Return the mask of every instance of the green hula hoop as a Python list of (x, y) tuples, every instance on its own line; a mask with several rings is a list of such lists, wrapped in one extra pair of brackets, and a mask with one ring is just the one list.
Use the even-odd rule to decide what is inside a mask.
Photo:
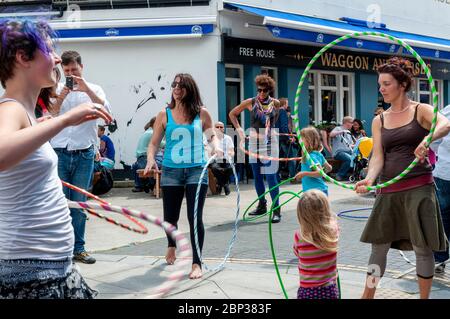
[[(274, 203), (283, 195), (293, 195), (286, 203), (296, 197), (300, 199), (302, 191), (297, 193), (290, 191), (285, 191), (279, 193), (274, 199), (270, 210), (268, 211), (269, 217), (268, 230), (269, 228), (269, 240), (272, 257), (278, 280), (283, 293), (285, 299), (289, 299), (285, 288), (281, 276), (278, 265), (274, 246), (272, 232), (272, 215), (274, 210), (279, 207), (273, 207)], [(340, 278), (337, 271), (337, 283), (339, 294), (339, 298), (340, 300), (342, 295), (341, 291)]]
[[(426, 140), (426, 146), (428, 147), (431, 142), (437, 124), (438, 108), (438, 100), (436, 88), (430, 70), (419, 54), (407, 43), (395, 37), (379, 32), (357, 32), (345, 35), (331, 42), (321, 49), (310, 61), (304, 71), (300, 79), (296, 93), (293, 116), (293, 120), (297, 136), (304, 155), (312, 166), (314, 170), (318, 170), (323, 177), (328, 181), (338, 186), (348, 189), (355, 190), (355, 186), (342, 183), (335, 180), (329, 176), (313, 162), (300, 136), (299, 121), (299, 102), (301, 90), (304, 82), (311, 68), (318, 58), (325, 52), (332, 47), (343, 41), (351, 38), (355, 38), (363, 36), (374, 36), (388, 39), (400, 45), (409, 51), (418, 61), (425, 72), (432, 92), (434, 111), (434, 115), (429, 134)], [(385, 183), (366, 187), (369, 191), (383, 188), (391, 185), (397, 182), (409, 173), (418, 163), (418, 159), (416, 157), (413, 162), (402, 172), (397, 176)]]
[[(243, 214), (242, 220), (245, 222), (251, 222), (264, 217), (268, 215), (269, 211), (264, 214), (255, 216), (256, 217), (248, 217), (248, 211), (252, 208), (254, 204), (264, 197), (274, 189), (279, 187), (280, 186), (289, 182), (294, 179), (296, 178), (294, 177), (287, 179), (276, 185), (255, 199), (246, 209)], [(289, 202), (294, 198), (297, 196), (294, 196), (288, 200), (287, 201), (272, 209), (273, 210), (280, 208)], [(298, 194), (302, 193), (300, 191)]]

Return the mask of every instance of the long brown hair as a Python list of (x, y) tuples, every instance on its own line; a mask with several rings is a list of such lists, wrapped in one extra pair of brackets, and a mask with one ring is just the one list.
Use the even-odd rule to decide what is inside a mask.
[(325, 251), (332, 252), (336, 252), (338, 249), (338, 233), (337, 220), (335, 215), (331, 210), (328, 199), (322, 191), (314, 189), (312, 189), (303, 193), (298, 202), (297, 209), (297, 215), (300, 226), (300, 235), (303, 240)]
[[(44, 104), (47, 108), (49, 112), (53, 112), (53, 104), (52, 99), (56, 98), (57, 96), (55, 88), (57, 84), (53, 87), (50, 87), (41, 89), (39, 96), (42, 100)], [(61, 77), (61, 73), (58, 68), (55, 68), (54, 70), (56, 77), (56, 81), (57, 83), (60, 81)], [(41, 109), (40, 105), (37, 105), (37, 108)]]
[[(320, 135), (315, 127), (309, 126), (310, 127), (303, 128), (300, 132), (301, 138), (306, 142), (305, 146), (309, 154), (313, 151), (318, 151), (320, 152), (323, 148), (321, 141)], [(306, 164), (306, 156), (302, 156), (302, 162)]]
[[(182, 103), (187, 109), (190, 122), (192, 122), (199, 113), (200, 115), (201, 107), (204, 106), (200, 96), (199, 89), (195, 81), (191, 75), (186, 73), (180, 73), (174, 76), (174, 82), (177, 77), (180, 79), (180, 88), (185, 88), (186, 94), (182, 99)], [(175, 101), (172, 94), (171, 103), (170, 101), (169, 108), (173, 109), (175, 106)]]

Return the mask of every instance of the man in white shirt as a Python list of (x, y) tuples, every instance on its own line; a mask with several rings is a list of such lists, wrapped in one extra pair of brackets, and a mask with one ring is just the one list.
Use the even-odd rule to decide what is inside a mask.
[[(51, 140), (51, 144), (58, 156), (58, 172), (60, 179), (83, 189), (88, 189), (90, 185), (94, 168), (95, 147), (97, 143), (97, 121), (89, 121), (77, 126), (72, 126), (63, 130)], [(110, 107), (103, 90), (100, 86), (86, 81), (83, 77), (83, 66), (80, 54), (75, 51), (66, 51), (61, 55), (63, 72), (66, 78), (66, 83), (69, 87), (59, 82), (57, 92), (58, 96), (54, 104), (55, 113), (59, 115), (67, 112), (78, 105), (85, 102), (92, 102), (100, 104), (109, 113), (111, 113)], [(85, 251), (85, 241), (84, 240), (86, 217), (85, 213), (79, 209), (70, 209), (75, 236), (74, 255), (74, 260), (91, 264), (97, 261)], [(86, 202), (86, 196), (64, 187), (64, 192), (67, 199), (74, 201)]]
[[(445, 137), (432, 143), (430, 147), (436, 154), (438, 159), (433, 172), (436, 186), (436, 191), (438, 198), (444, 228), (447, 238), (450, 238), (450, 159), (450, 134)], [(445, 263), (443, 263), (449, 259), (449, 248), (444, 252), (434, 252), (435, 263), (441, 264), (436, 267), (436, 273), (443, 273), (445, 270)], [(441, 112), (446, 118), (450, 120), (450, 105), (447, 105)]]
[[(232, 173), (232, 169), (230, 164), (227, 160), (225, 156), (221, 157), (217, 157), (213, 163), (211, 163), (210, 167), (213, 173), (217, 180), (218, 186), (219, 186), (218, 190), (219, 196), (223, 188), (226, 195), (230, 194), (229, 184), (229, 180)], [(215, 122), (215, 129), (217, 136), (219, 140), (219, 144), (221, 149), (228, 154), (229, 157), (232, 161), (234, 154), (234, 144), (232, 138), (228, 135), (224, 134), (224, 123), (220, 122)]]
[(351, 165), (353, 148), (355, 141), (350, 131), (352, 127), (354, 119), (349, 116), (345, 116), (343, 120), (342, 126), (338, 126), (333, 129), (330, 134), (332, 145), (332, 154), (333, 158), (342, 162), (336, 176), (336, 180), (341, 181), (347, 180), (348, 173), (350, 169)]

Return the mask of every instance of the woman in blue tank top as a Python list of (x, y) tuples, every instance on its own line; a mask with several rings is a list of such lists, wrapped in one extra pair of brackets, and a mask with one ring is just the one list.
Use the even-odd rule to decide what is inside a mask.
[[(202, 277), (201, 261), (195, 247), (194, 224), (194, 209), (197, 186), (203, 169), (206, 163), (204, 152), (203, 133), (211, 144), (212, 142), (213, 155), (218, 149), (218, 141), (213, 129), (213, 122), (211, 116), (202, 103), (197, 85), (190, 74), (177, 74), (172, 84), (172, 98), (170, 104), (158, 114), (154, 126), (154, 133), (148, 147), (147, 155), (148, 159), (144, 174), (146, 175), (151, 169), (158, 169), (154, 158), (164, 134), (166, 138), (166, 144), (162, 166), (161, 186), (163, 191), (163, 202), (164, 220), (177, 227), (183, 198), (186, 193), (187, 211), (190, 228), (190, 236), (193, 254), (192, 270), (188, 278), (194, 279)], [(197, 215), (197, 228), (199, 245), (201, 251), (204, 241), (204, 228), (202, 218), (203, 208), (208, 186), (208, 177), (205, 173), (202, 183), (199, 199)], [(168, 249), (166, 255), (167, 264), (174, 264), (176, 257), (175, 252), (177, 243), (168, 235)]]

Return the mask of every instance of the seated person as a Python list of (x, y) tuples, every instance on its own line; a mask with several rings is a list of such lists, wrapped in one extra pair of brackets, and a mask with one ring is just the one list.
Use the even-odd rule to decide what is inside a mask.
[[(153, 117), (145, 126), (144, 129), (145, 131), (139, 139), (136, 151), (136, 156), (137, 160), (132, 166), (132, 170), (134, 177), (135, 186), (132, 190), (132, 192), (140, 192), (144, 191), (147, 193), (154, 188), (156, 182), (154, 178), (140, 178), (137, 170), (141, 169), (145, 169), (147, 162), (147, 151), (148, 145), (152, 137), (153, 133), (153, 126), (157, 117)], [(159, 168), (161, 168), (163, 157), (162, 149), (160, 149), (158, 153), (155, 157), (156, 162)], [(163, 149), (165, 145), (165, 141), (163, 140), (160, 146)]]
[(114, 185), (114, 181), (112, 173), (111, 163), (102, 162), (103, 158), (100, 156), (100, 152), (97, 152), (94, 161), (94, 172), (92, 180), (92, 186), (91, 193), (98, 196), (103, 195), (110, 191)]
[[(230, 163), (226, 160), (225, 156), (221, 157), (217, 157), (210, 165), (212, 171), (217, 180), (218, 188), (218, 193), (220, 196), (223, 187), (226, 196), (230, 194), (229, 183), (230, 177), (233, 172)], [(225, 131), (223, 122), (215, 122), (215, 129), (219, 142), (220, 147), (225, 153), (225, 150), (232, 161), (234, 154), (234, 144), (232, 138), (228, 135), (223, 133)]]
[(343, 122), (341, 126), (337, 126), (331, 131), (330, 136), (332, 143), (332, 154), (333, 158), (342, 162), (336, 176), (336, 180), (341, 181), (347, 180), (347, 176), (351, 166), (353, 148), (355, 141), (350, 131), (353, 126), (354, 119), (349, 116), (343, 117)]
[(109, 137), (104, 134), (105, 132), (105, 127), (99, 124), (98, 129), (98, 136), (100, 140), (100, 146), (99, 150), (101, 157), (107, 158), (113, 161), (114, 163), (115, 159), (115, 150), (114, 145), (112, 141)]

